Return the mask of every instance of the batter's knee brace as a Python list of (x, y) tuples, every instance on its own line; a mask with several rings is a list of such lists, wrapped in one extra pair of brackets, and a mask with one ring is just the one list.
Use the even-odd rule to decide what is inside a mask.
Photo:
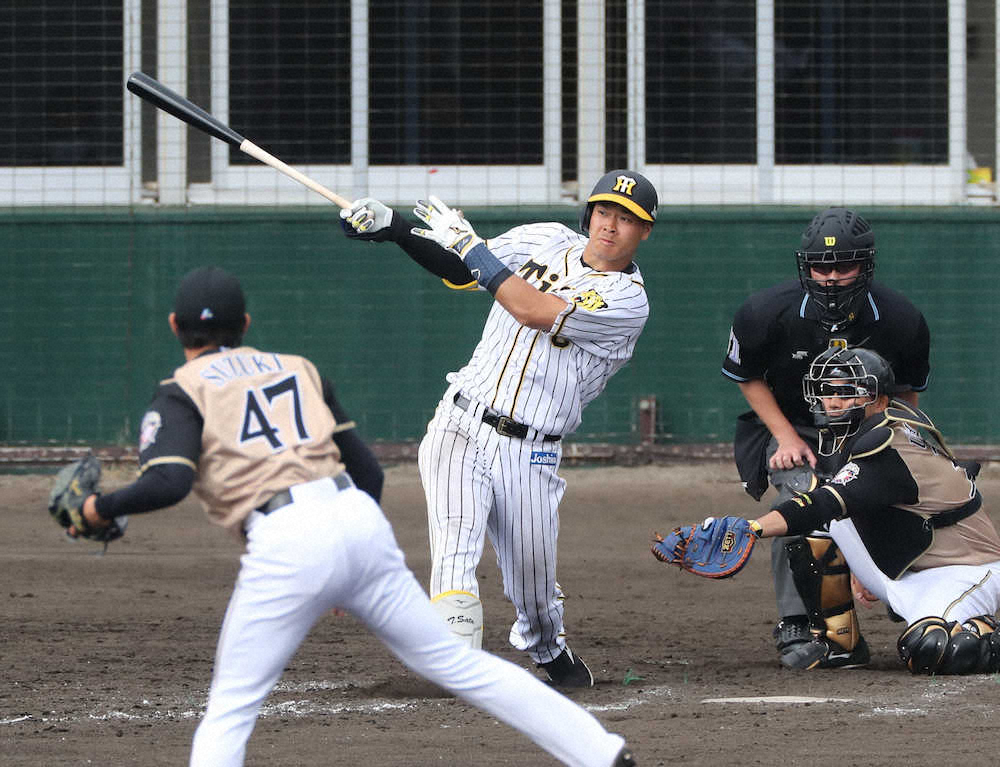
[(897, 648), (900, 657), (912, 674), (956, 674), (993, 673), (1000, 670), (1000, 637), (995, 619), (986, 615), (974, 617), (960, 624), (956, 621), (949, 622), (938, 616), (928, 616), (910, 624), (898, 639)]
[(803, 536), (788, 542), (786, 546), (795, 585), (807, 609), (812, 633), (837, 645), (847, 652), (853, 650), (860, 640), (860, 629), (850, 584), (850, 571), (841, 551), (833, 539)]
[(469, 592), (458, 590), (451, 590), (434, 596), (431, 600), (432, 604), (444, 620), (452, 634), (464, 644), (473, 649), (482, 649), (484, 617), (481, 601), (474, 595)]

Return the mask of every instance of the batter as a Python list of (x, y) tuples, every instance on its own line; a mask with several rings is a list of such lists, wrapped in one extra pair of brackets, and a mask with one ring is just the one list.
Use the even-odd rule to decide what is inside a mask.
[(476, 570), (488, 537), (502, 575), (505, 594), (517, 611), (508, 640), (543, 668), (552, 684), (585, 688), (594, 684), (589, 666), (567, 646), (563, 617), (563, 592), (556, 579), (558, 511), (566, 483), (559, 475), (563, 437), (579, 427), (583, 408), (602, 392), (609, 378), (630, 359), (650, 311), (641, 273), (632, 259), (640, 243), (648, 238), (656, 216), (657, 194), (649, 181), (632, 170), (615, 170), (602, 177), (593, 188), (581, 215), (582, 235), (559, 223), (526, 224), (483, 241), (461, 214), (435, 199), (419, 201), (414, 212), (427, 228), (413, 228), (398, 213), (369, 197), (342, 212), (348, 235), (377, 241), (391, 240), (451, 286), (489, 290), (496, 298), (469, 363), (447, 376), (448, 385), (419, 448), (419, 468), (427, 500), (432, 563), (429, 592), (452, 631), (473, 647), (481, 646), (483, 621)]

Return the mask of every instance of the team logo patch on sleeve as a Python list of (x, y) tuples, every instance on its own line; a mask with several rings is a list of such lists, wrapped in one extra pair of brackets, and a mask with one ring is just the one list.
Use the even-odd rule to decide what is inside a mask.
[(530, 464), (535, 465), (548, 465), (552, 466), (556, 465), (558, 456), (556, 452), (538, 451), (532, 451), (530, 458)]
[(162, 423), (160, 414), (156, 410), (151, 410), (146, 412), (141, 423), (140, 429), (139, 450), (141, 452), (145, 450), (154, 443), (157, 435)]
[(845, 485), (859, 476), (860, 472), (860, 467), (854, 462), (849, 462), (835, 475), (831, 482), (833, 484)]
[(608, 306), (607, 302), (598, 294), (596, 290), (590, 289), (574, 297), (573, 301), (582, 308), (589, 311), (593, 311), (605, 308)]

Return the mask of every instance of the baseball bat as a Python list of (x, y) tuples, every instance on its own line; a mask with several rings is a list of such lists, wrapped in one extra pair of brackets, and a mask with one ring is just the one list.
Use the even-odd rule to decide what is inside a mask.
[(136, 71), (129, 76), (126, 86), (129, 91), (171, 115), (196, 128), (235, 147), (246, 154), (276, 170), (324, 197), (344, 209), (352, 207), (350, 201), (335, 193), (313, 179), (298, 171), (259, 147), (207, 112), (149, 75)]

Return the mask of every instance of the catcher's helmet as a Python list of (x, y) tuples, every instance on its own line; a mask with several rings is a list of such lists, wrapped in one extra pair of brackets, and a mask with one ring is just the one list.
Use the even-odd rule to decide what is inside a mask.
[(642, 220), (652, 224), (656, 220), (658, 199), (657, 192), (650, 181), (635, 171), (620, 169), (607, 172), (594, 186), (581, 213), (580, 224), (582, 232), (589, 235), (589, 224), (594, 203), (604, 201), (616, 203), (626, 208)]
[[(800, 248), (796, 253), (799, 278), (803, 287), (820, 308), (822, 325), (830, 332), (854, 320), (873, 276), (876, 250), (874, 233), (866, 220), (852, 211), (844, 208), (832, 207), (816, 215), (802, 235)], [(857, 263), (861, 267), (857, 278), (848, 285), (828, 285), (822, 280), (813, 280), (811, 268), (827, 269), (835, 264), (849, 268)]]
[[(803, 394), (819, 432), (819, 451), (821, 455), (832, 455), (840, 450), (847, 439), (856, 434), (865, 418), (865, 407), (883, 396), (892, 397), (895, 384), (894, 374), (888, 362), (876, 352), (860, 347), (851, 348), (837, 345), (828, 348), (813, 360), (803, 380)], [(834, 398), (856, 399), (854, 406), (841, 410), (827, 411), (823, 399)]]

